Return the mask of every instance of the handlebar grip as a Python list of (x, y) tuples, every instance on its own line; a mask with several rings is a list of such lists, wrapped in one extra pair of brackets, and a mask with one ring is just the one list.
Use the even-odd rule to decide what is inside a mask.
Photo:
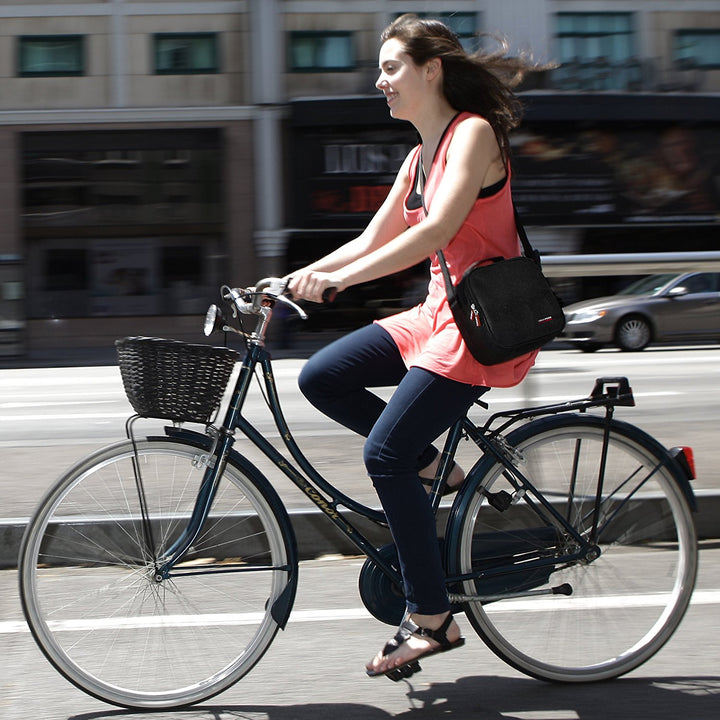
[(330, 303), (334, 302), (336, 298), (338, 293), (337, 288), (333, 286), (334, 287), (329, 287), (324, 290), (322, 295), (322, 299), (324, 303)]

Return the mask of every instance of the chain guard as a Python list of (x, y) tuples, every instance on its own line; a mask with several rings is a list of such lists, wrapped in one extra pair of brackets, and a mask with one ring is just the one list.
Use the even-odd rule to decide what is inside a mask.
[[(377, 619), (392, 626), (399, 626), (403, 619), (406, 611), (406, 602), (402, 589), (395, 585), (369, 557), (361, 569), (358, 582), (360, 596), (367, 610)], [(379, 549), (379, 553), (383, 560), (399, 572), (399, 566), (395, 544), (386, 544)]]

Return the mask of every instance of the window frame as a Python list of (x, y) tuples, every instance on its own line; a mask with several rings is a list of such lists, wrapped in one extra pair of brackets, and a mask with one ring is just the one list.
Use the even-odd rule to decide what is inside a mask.
[(689, 67), (706, 70), (720, 69), (720, 53), (717, 62), (704, 62), (700, 59), (694, 58), (695, 62), (687, 66), (687, 59), (679, 56), (680, 47), (684, 38), (702, 36), (714, 36), (719, 44), (720, 42), (720, 28), (678, 28), (673, 31), (673, 40), (672, 49), (673, 63), (676, 68)]
[[(220, 32), (208, 31), (210, 32), (161, 32), (152, 34), (153, 52), (154, 63), (153, 68), (153, 74), (158, 76), (179, 75), (185, 75), (216, 74), (220, 73)], [(182, 69), (174, 68), (160, 68), (160, 56), (161, 50), (160, 45), (162, 40), (180, 40), (182, 39), (188, 40), (199, 39), (212, 39), (212, 65), (205, 67), (195, 68), (191, 67)]]
[[(458, 12), (452, 11), (430, 12), (404, 11), (395, 13), (394, 18), (400, 17), (407, 12), (411, 12), (422, 19), (435, 19), (439, 20), (449, 27), (450, 30), (455, 33), (466, 51), (466, 52), (471, 53), (479, 51), (482, 47), (483, 43), (482, 30), (482, 12), (472, 10)], [(472, 20), (473, 28), (472, 32), (457, 32), (453, 26), (454, 24), (453, 20), (459, 18)]]
[[(635, 24), (635, 13), (631, 11), (562, 11), (554, 13), (555, 25), (554, 37), (556, 44), (558, 58), (561, 63), (571, 62), (573, 58), (562, 58), (560, 51), (563, 38), (599, 38), (624, 35), (630, 37), (630, 51), (626, 58), (620, 59), (613, 58), (608, 56), (609, 61), (613, 63), (622, 62), (636, 55), (634, 48), (637, 36), (637, 30)], [(564, 31), (560, 30), (561, 19), (570, 17), (598, 18), (603, 17), (622, 17), (628, 19), (627, 30), (610, 32), (602, 30)], [(585, 54), (579, 57), (581, 62), (587, 62), (604, 56), (594, 55)]]
[[(55, 77), (80, 77), (86, 75), (86, 36), (82, 34), (51, 34), (29, 35), (25, 34), (17, 37), (17, 76), (24, 78)], [(24, 68), (24, 62), (28, 42), (44, 42), (55, 41), (59, 43), (66, 43), (71, 40), (77, 42), (78, 68), (74, 70), (50, 70), (32, 71)]]
[[(338, 30), (295, 30), (288, 33), (287, 52), (287, 63), (288, 71), (293, 74), (312, 73), (350, 73), (358, 70), (355, 36), (354, 31)], [(313, 39), (316, 38), (345, 38), (349, 40), (350, 64), (345, 66), (325, 66), (321, 65), (305, 66), (295, 66), (293, 59), (293, 40), (298, 39)], [(317, 47), (314, 52), (317, 53)]]

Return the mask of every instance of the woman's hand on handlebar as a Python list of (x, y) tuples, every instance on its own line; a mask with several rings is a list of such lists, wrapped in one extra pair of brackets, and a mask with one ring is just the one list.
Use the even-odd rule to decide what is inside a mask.
[(293, 298), (307, 300), (318, 303), (333, 300), (336, 294), (344, 288), (342, 280), (332, 273), (301, 269), (287, 277), (287, 290)]

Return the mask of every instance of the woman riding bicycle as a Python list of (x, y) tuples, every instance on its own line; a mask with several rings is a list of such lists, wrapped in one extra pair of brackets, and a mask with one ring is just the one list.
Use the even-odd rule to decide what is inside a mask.
[[(304, 367), (299, 380), (301, 391), (314, 406), (336, 421), (366, 437), (364, 461), (385, 512), (399, 556), (408, 613), (398, 633), (366, 667), (370, 676), (418, 670), (413, 664), (418, 658), (458, 647), (464, 643), (450, 610), (432, 508), (422, 481), (431, 482), (440, 459), (432, 443), (490, 387), (511, 387), (521, 382), (533, 364), (536, 352), (494, 366), (481, 366), (468, 352), (452, 317), (436, 252), (442, 248), (454, 284), (473, 263), (495, 257), (521, 255), (511, 200), (508, 132), (519, 123), (519, 105), (509, 86), (529, 68), (525, 61), (500, 54), (468, 55), (455, 35), (441, 22), (403, 14), (382, 33), (377, 86), (385, 95), (392, 117), (412, 122), (422, 141), (407, 156), (384, 203), (362, 234), (323, 258), (292, 274), (288, 287), (293, 296), (320, 303), (329, 288), (343, 289), (406, 269), (430, 257), (430, 279), (426, 300), (416, 307), (349, 334), (315, 354)], [(387, 404), (367, 388), (393, 385), (398, 387)], [(456, 490), (463, 481), (463, 471), (455, 465), (449, 479), (449, 490)]]

